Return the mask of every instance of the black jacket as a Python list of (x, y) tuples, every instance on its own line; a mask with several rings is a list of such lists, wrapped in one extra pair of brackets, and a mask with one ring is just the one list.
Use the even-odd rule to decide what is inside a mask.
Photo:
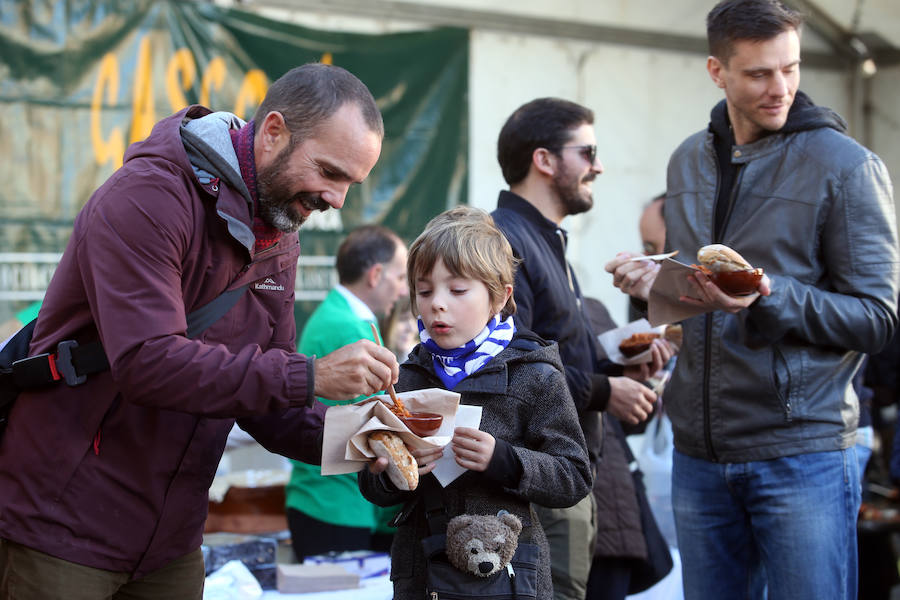
[(609, 399), (610, 388), (607, 376), (622, 375), (621, 367), (599, 357), (597, 342), (583, 308), (582, 294), (576, 277), (565, 257), (567, 233), (545, 217), (526, 200), (508, 191), (502, 191), (499, 196), (498, 207), (492, 214), (496, 224), (508, 239), (517, 258), (522, 259), (515, 277), (514, 294), (517, 310), (515, 316), (517, 324), (536, 333), (545, 339), (557, 341), (570, 391), (581, 421), (592, 463), (599, 457), (602, 437), (599, 411), (605, 409)]
[(673, 154), (668, 167), (667, 197), (664, 209), (667, 248), (692, 257), (701, 246), (717, 241), (737, 249), (750, 264), (764, 268), (771, 279), (771, 293), (735, 315), (721, 310), (684, 320), (684, 340), (665, 399), (673, 427), (675, 449), (692, 457), (721, 463), (759, 461), (805, 453), (831, 451), (855, 445), (858, 413), (857, 398), (850, 383), (865, 353), (875, 353), (889, 341), (898, 324), (897, 305), (900, 264), (895, 212), (889, 175), (881, 159), (843, 133), (841, 118), (798, 93), (784, 128), (753, 142), (729, 148), (735, 182), (722, 213), (721, 231), (715, 235), (715, 205), (721, 176), (714, 141), (727, 133), (721, 122), (727, 113), (724, 100), (712, 110), (712, 128), (690, 136)]

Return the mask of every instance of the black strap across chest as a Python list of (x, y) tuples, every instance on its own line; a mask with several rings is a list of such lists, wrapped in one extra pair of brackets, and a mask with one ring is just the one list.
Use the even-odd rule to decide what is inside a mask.
[[(100, 341), (80, 345), (74, 340), (64, 340), (59, 343), (55, 353), (46, 353), (17, 360), (11, 363), (11, 375), (16, 386), (21, 389), (45, 386), (63, 381), (71, 387), (86, 382), (86, 377), (109, 369), (109, 363)], [(236, 304), (249, 285), (246, 285), (224, 292), (205, 305), (186, 315), (187, 326), (186, 335), (193, 340), (225, 314)], [(26, 353), (36, 322), (35, 318), (21, 329), (3, 349), (4, 353)], [(21, 350), (23, 343), (25, 350)]]

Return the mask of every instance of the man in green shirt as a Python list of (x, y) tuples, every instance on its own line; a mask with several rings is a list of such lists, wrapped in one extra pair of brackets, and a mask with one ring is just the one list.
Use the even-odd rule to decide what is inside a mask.
[[(377, 225), (366, 225), (352, 231), (339, 247), (336, 259), (339, 283), (316, 309), (303, 328), (298, 351), (306, 355), (325, 355), (335, 349), (363, 338), (373, 340), (372, 323), (378, 324), (376, 315), (387, 313), (398, 299), (408, 294), (406, 275), (407, 250), (401, 239), (387, 228)], [(307, 556), (328, 552), (388, 548), (378, 540), (387, 532), (388, 510), (376, 507), (363, 498), (358, 489), (356, 474), (321, 476), (320, 467), (292, 461), (293, 467), (291, 478), (286, 490), (287, 515), (295, 554), (299, 562)], [(323, 397), (318, 399), (326, 405), (344, 404), (357, 401), (361, 398), (340, 403)]]

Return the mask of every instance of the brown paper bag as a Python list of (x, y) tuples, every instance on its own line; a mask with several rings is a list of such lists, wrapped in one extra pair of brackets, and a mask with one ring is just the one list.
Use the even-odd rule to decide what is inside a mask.
[(459, 405), (460, 394), (437, 388), (431, 388), (396, 394), (410, 412), (433, 412), (444, 416), (440, 429), (435, 435), (423, 438), (410, 431), (385, 403), (392, 403), (388, 394), (356, 404), (332, 406), (326, 409), (321, 474), (326, 475), (351, 473), (361, 471), (375, 456), (368, 446), (367, 436), (371, 431), (386, 430), (396, 432), (410, 448), (438, 448), (446, 445), (452, 436), (456, 412)]
[(693, 296), (694, 292), (686, 278), (691, 273), (697, 268), (678, 262), (670, 257), (661, 262), (661, 268), (649, 292), (648, 311), (648, 318), (650, 325), (654, 327), (668, 323), (677, 323), (687, 318), (713, 311), (713, 308), (699, 307), (684, 303), (678, 299), (682, 296)]

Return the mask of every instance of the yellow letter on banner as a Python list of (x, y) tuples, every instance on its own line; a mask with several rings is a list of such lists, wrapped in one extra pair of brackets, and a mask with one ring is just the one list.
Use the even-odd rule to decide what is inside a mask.
[(245, 119), (245, 110), (248, 104), (256, 108), (264, 97), (267, 90), (268, 84), (267, 79), (263, 71), (257, 69), (253, 69), (246, 73), (240, 89), (238, 95), (233, 113), (241, 119)]
[(211, 105), (210, 100), (210, 88), (217, 90), (221, 89), (225, 79), (226, 73), (225, 61), (220, 57), (215, 57), (209, 63), (203, 75), (201, 85), (200, 104), (215, 110)]
[(151, 79), (151, 68), (150, 45), (147, 37), (142, 37), (139, 47), (133, 94), (132, 126), (129, 144), (144, 139), (150, 132), (155, 122), (154, 100)]
[(108, 52), (101, 60), (97, 82), (94, 89), (90, 110), (91, 138), (95, 160), (99, 166), (111, 160), (116, 169), (122, 165), (124, 149), (124, 139), (121, 129), (117, 127), (113, 128), (107, 140), (103, 139), (101, 129), (101, 113), (104, 87), (107, 92), (107, 102), (112, 105), (116, 100), (118, 95), (119, 77), (117, 60), (114, 54)]
[[(176, 112), (189, 105), (182, 90), (188, 90), (193, 86), (196, 70), (192, 52), (186, 48), (180, 48), (171, 58), (167, 67), (166, 80), (166, 89), (172, 113)], [(181, 78), (180, 86), (178, 76), (180, 72)]]

